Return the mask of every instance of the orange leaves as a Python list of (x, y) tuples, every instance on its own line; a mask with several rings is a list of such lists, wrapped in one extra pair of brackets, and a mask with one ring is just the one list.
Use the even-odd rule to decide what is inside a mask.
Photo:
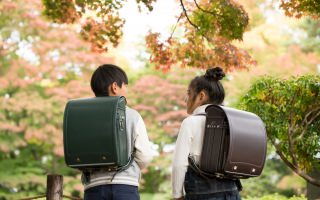
[(186, 0), (182, 5), (184, 10), (183, 14), (179, 17), (176, 26), (182, 29), (183, 33), (177, 37), (173, 37), (173, 33), (168, 39), (163, 42), (160, 41), (160, 34), (156, 33), (149, 33), (146, 39), (146, 43), (152, 55), (150, 61), (156, 64), (156, 68), (168, 71), (172, 65), (177, 65), (181, 67), (192, 67), (204, 69), (210, 68), (217, 65), (223, 67), (225, 71), (231, 71), (235, 70), (246, 69), (250, 66), (256, 64), (254, 60), (246, 50), (239, 48), (232, 44), (233, 39), (241, 40), (244, 31), (248, 23), (248, 16), (242, 6), (232, 1), (219, 1), (215, 2), (199, 1), (187, 2)]
[(216, 45), (215, 50), (215, 52), (217, 56), (216, 58), (218, 63), (221, 63), (221, 66), (224, 66), (226, 71), (230, 71), (242, 69), (247, 69), (250, 67), (248, 66), (256, 65), (256, 62), (250, 55), (246, 50), (238, 48), (230, 43), (230, 42), (223, 38), (218, 38), (214, 41)]
[(317, 0), (281, 0), (281, 2), (280, 7), (284, 10), (286, 15), (290, 17), (293, 17), (300, 18), (304, 16), (310, 16), (315, 18), (319, 18), (320, 16), (320, 2)]
[(228, 40), (222, 37), (213, 38), (209, 40), (203, 37), (198, 37), (192, 30), (185, 35), (185, 40), (180, 40), (177, 38), (171, 38), (164, 42), (159, 41), (160, 34), (156, 33), (150, 33), (146, 38), (147, 46), (151, 52), (151, 56), (150, 61), (155, 63), (157, 69), (161, 69), (163, 71), (167, 71), (174, 65), (178, 65), (182, 67), (193, 67), (205, 69), (218, 65), (223, 67), (225, 71), (230, 71), (242, 69), (248, 69), (249, 66), (256, 65), (256, 62), (246, 50), (238, 48), (235, 46)]
[(65, 0), (61, 1), (49, 0), (43, 0), (42, 2), (46, 8), (43, 13), (55, 22), (60, 23), (73, 23), (79, 19), (80, 18), (80, 14), (76, 11), (76, 8), (73, 2), (73, 0)]
[[(122, 36), (122, 29), (124, 21), (119, 15), (118, 10), (123, 6), (123, 2), (121, 0), (107, 1), (76, 1), (68, 0), (64, 1), (46, 0), (42, 0), (45, 7), (44, 14), (48, 17), (55, 22), (62, 23), (78, 23), (81, 27), (81, 35), (84, 40), (91, 43), (91, 51), (101, 53), (108, 51), (108, 47), (111, 43), (115, 48), (119, 43), (119, 41)], [(151, 2), (143, 2), (148, 6)]]
[(164, 41), (160, 41), (160, 34), (156, 33), (149, 33), (146, 38), (146, 42), (147, 46), (151, 52), (151, 56), (150, 61), (155, 63), (157, 69), (168, 71), (172, 65), (177, 65), (183, 67), (193, 67), (205, 69), (218, 65), (222, 66), (225, 71), (231, 71), (239, 69), (246, 69), (251, 65), (255, 65), (255, 62), (246, 50), (237, 48), (230, 42), (235, 39), (241, 40), (244, 31), (248, 24), (248, 16), (242, 6), (235, 2), (231, 1), (220, 1), (207, 3), (207, 1), (180, 1), (183, 11), (177, 21), (176, 27), (181, 28), (184, 33), (178, 37), (173, 37), (173, 32), (169, 38)]
[[(216, 65), (224, 67), (226, 71), (247, 68), (255, 63), (250, 56), (245, 50), (240, 50), (231, 44), (231, 40), (241, 40), (244, 32), (248, 24), (248, 15), (241, 5), (235, 1), (229, 0), (213, 1), (196, 0), (192, 1), (179, 1), (182, 8), (173, 32), (170, 37), (162, 41), (160, 33), (151, 33), (150, 31), (146, 37), (146, 44), (151, 53), (150, 62), (154, 63), (157, 69), (167, 72), (175, 65), (183, 67), (209, 68)], [(108, 51), (108, 47), (111, 43), (115, 48), (118, 44), (122, 35), (122, 29), (125, 22), (119, 15), (118, 11), (127, 2), (122, 0), (102, 1), (63, 1), (43, 0), (45, 7), (45, 14), (55, 21), (56, 20), (64, 23), (75, 22), (81, 25), (81, 35), (84, 40), (91, 43), (91, 50), (95, 52), (102, 53)], [(156, 0), (136, 0), (137, 4), (142, 3), (151, 11), (152, 5)], [(172, 37), (176, 28), (182, 30), (183, 34), (176, 38)], [(82, 18), (76, 22), (77, 17)]]
[(101, 26), (103, 25), (97, 23), (96, 21), (92, 19), (88, 19), (82, 26), (82, 28), (81, 35), (83, 39), (90, 42), (91, 44), (91, 50), (95, 52), (101, 53), (108, 49), (105, 46), (105, 41), (102, 37), (102, 42), (100, 38), (99, 37), (100, 30), (106, 28)]
[(119, 41), (123, 34), (121, 28), (122, 28), (124, 24), (124, 20), (120, 18), (120, 17), (116, 15), (108, 14), (107, 16), (103, 18), (102, 22), (99, 22), (98, 20), (91, 18), (86, 19), (85, 23), (82, 26), (82, 28), (81, 35), (83, 39), (91, 43), (91, 49), (92, 51), (101, 53), (107, 51), (109, 43), (114, 44), (112, 45), (116, 47), (119, 43)]
[(149, 32), (149, 33), (146, 37), (146, 44), (150, 51), (152, 56), (150, 57), (150, 61), (156, 64), (156, 68), (161, 70), (164, 72), (168, 71), (174, 63), (176, 63), (173, 52), (171, 51), (170, 46), (172, 42), (169, 38), (166, 42), (161, 42), (159, 39), (160, 34), (158, 33), (153, 33)]
[[(156, 0), (136, 0), (138, 4), (141, 4), (142, 3), (147, 7), (149, 11), (152, 11), (153, 9), (152, 3), (156, 2)], [(140, 6), (141, 5), (139, 5), (139, 9), (141, 9)]]

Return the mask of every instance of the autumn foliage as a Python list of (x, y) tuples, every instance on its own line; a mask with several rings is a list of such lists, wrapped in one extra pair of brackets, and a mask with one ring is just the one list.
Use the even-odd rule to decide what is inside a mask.
[[(235, 46), (232, 41), (236, 40), (241, 41), (244, 33), (248, 27), (249, 21), (248, 14), (241, 3), (233, 0), (221, 0), (217, 1), (195, 0), (191, 1), (177, 0), (181, 7), (181, 11), (177, 18), (176, 24), (172, 24), (173, 28), (171, 35), (167, 38), (162, 39), (160, 33), (150, 32), (146, 37), (146, 44), (150, 51), (151, 55), (150, 61), (155, 65), (157, 69), (164, 71), (170, 70), (173, 65), (179, 65), (183, 67), (209, 68), (215, 65), (220, 65), (227, 71), (232, 71), (238, 69), (247, 69), (251, 66), (255, 66), (256, 62), (246, 50)], [(92, 46), (92, 50), (98, 52), (106, 52), (111, 43), (115, 48), (119, 43), (119, 41), (122, 36), (122, 28), (125, 22), (119, 15), (118, 10), (122, 8), (126, 1), (121, 0), (105, 1), (92, 0), (72, 1), (63, 1), (43, 0), (45, 7), (44, 14), (54, 21), (61, 23), (76, 23), (81, 25), (82, 29), (81, 34), (83, 39), (90, 42)], [(289, 16), (301, 17), (306, 15), (308, 16), (319, 17), (320, 9), (320, 3), (316, 0), (290, 0), (288, 1), (280, 0), (280, 6), (285, 12)], [(152, 4), (157, 0), (136, 0), (139, 6), (142, 4), (151, 12), (153, 8)], [(88, 14), (95, 16), (91, 18)], [(180, 34), (176, 34), (177, 30)]]
[[(232, 44), (232, 40), (241, 40), (249, 21), (248, 15), (242, 6), (237, 2), (228, 0), (218, 1), (214, 3), (206, 1), (180, 1), (181, 11), (173, 30), (171, 36), (163, 41), (159, 41), (160, 34), (151, 32), (146, 36), (146, 43), (151, 53), (150, 61), (155, 64), (156, 68), (166, 72), (174, 65), (179, 65), (185, 67), (209, 68), (215, 65), (220, 65), (228, 71), (232, 71), (235, 69), (245, 69), (256, 63), (246, 50), (239, 48)], [(81, 26), (81, 35), (83, 39), (91, 43), (93, 51), (100, 52), (107, 51), (110, 45), (117, 46), (122, 35), (122, 28), (124, 24), (124, 20), (119, 15), (118, 10), (122, 8), (126, 1), (117, 0), (105, 2), (101, 1), (61, 1), (43, 0), (45, 8), (44, 14), (54, 21), (60, 23), (75, 23)], [(156, 0), (142, 1), (136, 0), (139, 6), (141, 2), (150, 12), (152, 9), (152, 4)], [(182, 35), (178, 35), (173, 32), (182, 30)]]
[(320, 4), (318, 0), (288, 0), (290, 1), (285, 0), (281, 0), (281, 2), (280, 7), (284, 10), (286, 15), (292, 17), (300, 18), (304, 16), (310, 16), (315, 18), (319, 18), (320, 16)]
[[(98, 63), (111, 61), (111, 59), (98, 54), (92, 53), (88, 54), (88, 45), (82, 40), (78, 36), (73, 28), (48, 22), (39, 15), (43, 5), (37, 1), (29, 1), (27, 5), (20, 2), (2, 1), (0, 10), (5, 23), (1, 31), (4, 38), (2, 45), (1, 53), (6, 56), (1, 57), (0, 92), (1, 107), (0, 116), (0, 130), (2, 135), (7, 135), (6, 139), (2, 140), (0, 150), (4, 152), (9, 152), (22, 146), (26, 147), (29, 143), (46, 146), (48, 154), (52, 152), (57, 155), (63, 156), (61, 127), (63, 110), (66, 101), (71, 98), (80, 97), (84, 95), (91, 95), (88, 82), (89, 75)], [(13, 20), (8, 18), (14, 16)]]

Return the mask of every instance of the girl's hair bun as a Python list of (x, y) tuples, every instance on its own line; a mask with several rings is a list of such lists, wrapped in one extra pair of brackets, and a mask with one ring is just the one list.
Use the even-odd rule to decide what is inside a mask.
[(222, 68), (218, 67), (214, 67), (214, 68), (207, 69), (205, 74), (204, 77), (209, 80), (213, 80), (217, 81), (221, 80), (225, 77), (225, 73), (223, 72)]

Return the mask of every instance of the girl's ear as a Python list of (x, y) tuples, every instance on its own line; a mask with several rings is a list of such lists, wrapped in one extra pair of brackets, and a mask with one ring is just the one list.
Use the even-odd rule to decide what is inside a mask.
[(203, 103), (208, 101), (208, 97), (207, 93), (203, 90), (199, 93), (199, 98), (200, 102), (202, 102)]

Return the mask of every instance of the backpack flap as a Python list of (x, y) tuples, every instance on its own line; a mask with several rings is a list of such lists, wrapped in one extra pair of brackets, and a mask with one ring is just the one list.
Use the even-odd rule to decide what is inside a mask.
[(127, 164), (129, 158), (129, 154), (126, 130), (126, 115), (125, 117), (126, 102), (125, 97), (101, 97), (70, 100), (67, 104), (65, 109), (63, 126), (64, 146), (65, 162), (70, 167), (82, 169), (85, 168), (108, 167), (118, 167)]
[(230, 137), (228, 154), (227, 159), (225, 163), (224, 170), (226, 174), (231, 174), (239, 178), (255, 177), (260, 175), (264, 166), (265, 161), (266, 157), (267, 141), (266, 132), (264, 124), (260, 118), (256, 115), (252, 113), (235, 109), (222, 106), (218, 106), (223, 109), (227, 117), (229, 128), (229, 133)]

